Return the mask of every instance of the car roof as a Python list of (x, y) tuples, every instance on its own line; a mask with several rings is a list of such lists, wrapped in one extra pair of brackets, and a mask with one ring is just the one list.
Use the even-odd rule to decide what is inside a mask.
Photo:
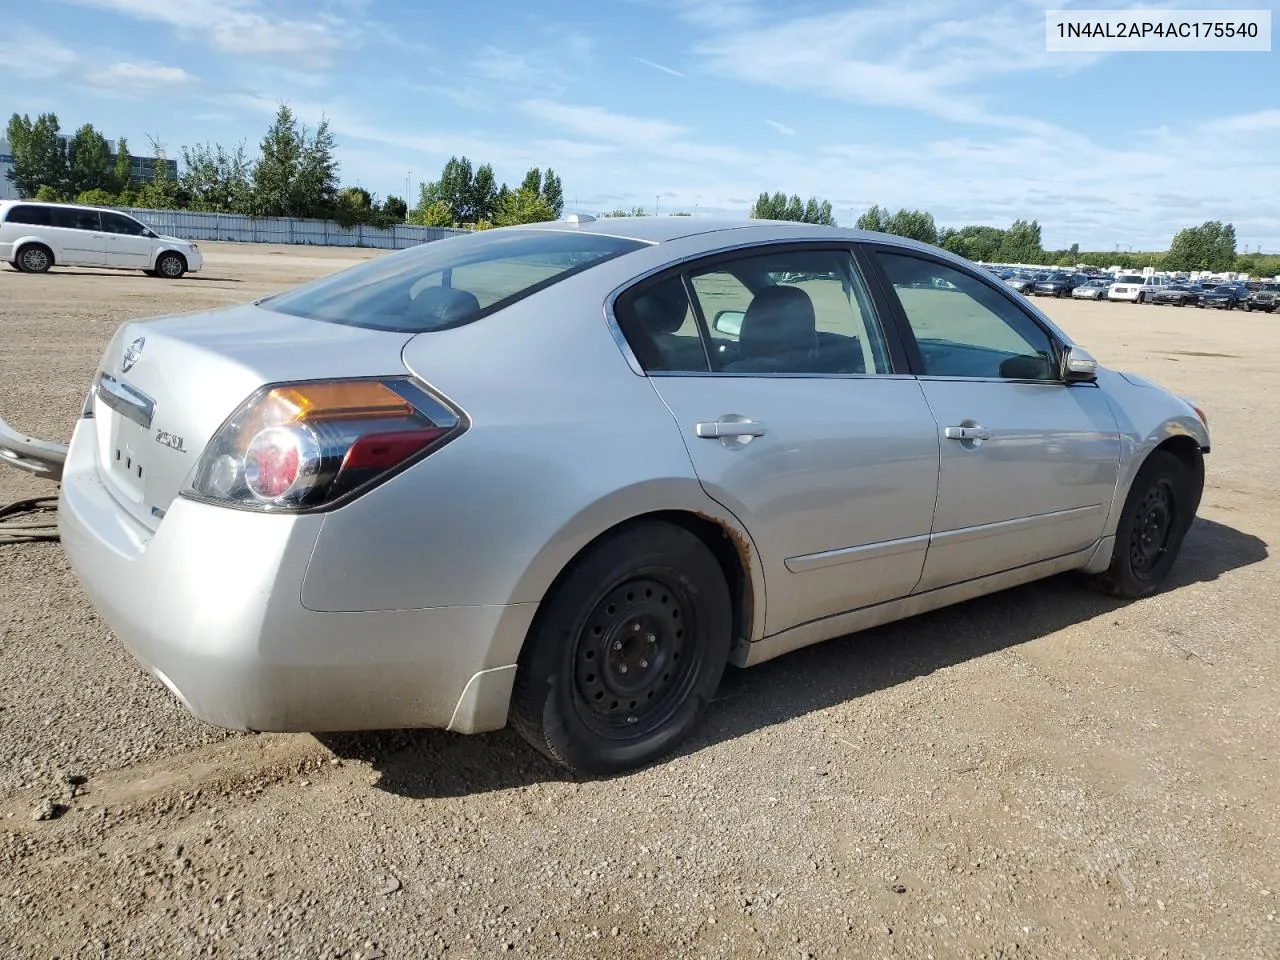
[(0, 210), (4, 210), (14, 206), (24, 205), (56, 207), (70, 209), (91, 210), (97, 212), (119, 213), (120, 211), (109, 208), (54, 201), (22, 200), (0, 200)]
[(894, 244), (949, 255), (936, 247), (906, 238), (869, 231), (796, 222), (745, 218), (721, 218), (667, 215), (661, 216), (584, 218), (578, 221), (568, 218), (556, 221), (536, 223), (502, 229), (576, 232), (608, 236), (655, 244), (668, 241), (727, 231), (741, 231), (743, 241), (776, 239), (827, 238), (833, 240), (890, 241)]

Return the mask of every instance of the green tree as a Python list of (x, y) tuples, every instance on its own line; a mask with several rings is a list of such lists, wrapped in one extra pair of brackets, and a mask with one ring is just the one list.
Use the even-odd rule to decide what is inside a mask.
[(965, 258), (972, 258), (970, 240), (960, 231), (949, 230), (944, 232), (945, 236), (940, 235), (940, 245), (948, 251)]
[(540, 168), (534, 167), (527, 172), (520, 186), (521, 189), (540, 194), (542, 191), (542, 174)]
[(887, 210), (877, 205), (873, 205), (855, 221), (855, 225), (857, 229), (876, 232), (886, 232), (890, 216)]
[(119, 204), (119, 196), (108, 190), (99, 188), (82, 192), (76, 196), (75, 200), (77, 204), (92, 206), (113, 206)]
[(390, 195), (381, 204), (382, 219), (390, 224), (406, 222), (408, 214), (408, 209), (406, 201), (398, 196)]
[(110, 180), (110, 189), (118, 195), (131, 194), (133, 188), (132, 167), (131, 158), (126, 138), (121, 137), (116, 140), (116, 152), (114, 157), (112, 174)]
[(344, 227), (351, 227), (357, 224), (372, 223), (375, 217), (375, 209), (372, 195), (366, 190), (360, 187), (347, 187), (338, 191), (333, 217)]
[(1019, 219), (1014, 221), (1003, 237), (996, 259), (1005, 263), (1025, 263), (1030, 264), (1041, 263), (1044, 258), (1040, 225), (1037, 220), (1027, 221)]
[(1219, 272), (1231, 270), (1236, 260), (1236, 237), (1233, 224), (1216, 221), (1208, 221), (1200, 226), (1182, 229), (1174, 238), (1164, 259), (1165, 269), (1186, 271), (1195, 270), (1205, 270)]
[(494, 221), (499, 190), (492, 166), (486, 163), (477, 168), (471, 180), (470, 189), (467, 194), (467, 204), (463, 211), (462, 223), (478, 223), (482, 221)]
[(541, 190), (542, 197), (556, 219), (560, 218), (563, 213), (564, 204), (563, 185), (560, 177), (556, 175), (552, 168), (548, 167), (544, 172)]
[(105, 191), (111, 186), (112, 174), (110, 151), (107, 141), (91, 124), (85, 124), (74, 133), (67, 150), (68, 164), (68, 192), (73, 195), (89, 191)]
[(34, 199), (41, 202), (60, 202), (62, 198), (56, 189), (48, 185), (41, 185), (35, 193)]
[(556, 219), (556, 215), (540, 191), (523, 186), (518, 189), (510, 192), (504, 199), (502, 206), (496, 211), (492, 221), (496, 226), (506, 226), (550, 221)]
[(455, 220), (451, 208), (442, 200), (430, 200), (427, 196), (427, 187), (423, 184), (421, 197), (418, 205), (408, 214), (407, 222), (414, 225), (430, 227), (451, 227), (455, 225)]
[(141, 186), (136, 195), (136, 204), (143, 209), (163, 210), (182, 209), (186, 208), (188, 198), (183, 195), (180, 185), (171, 175), (166, 153), (162, 144), (153, 141), (154, 170), (152, 179)]
[(612, 218), (619, 217), (640, 217), (647, 216), (648, 212), (642, 207), (636, 206), (629, 210), (618, 208), (601, 215), (604, 217)]
[(252, 172), (252, 210), (254, 215), (261, 217), (291, 215), (293, 191), (300, 172), (302, 157), (302, 143), (297, 119), (287, 104), (281, 104), (260, 145), (260, 157)]
[(183, 147), (183, 172), (179, 180), (183, 191), (188, 196), (191, 209), (210, 212), (249, 213), (252, 209), (252, 196), (251, 167), (243, 143), (229, 151), (220, 144), (199, 143), (192, 147)]
[(305, 126), (300, 129), (300, 148), (298, 174), (290, 192), (291, 217), (324, 218), (332, 215), (337, 202), (339, 161), (335, 158), (336, 139), (329, 126), (328, 120), (323, 117), (310, 137)]
[(61, 197), (68, 188), (67, 146), (60, 136), (60, 126), (57, 116), (52, 113), (40, 114), (33, 123), (28, 116), (15, 113), (10, 119), (6, 131), (13, 158), (13, 166), (7, 176), (22, 197), (34, 196), (42, 186), (48, 186)]
[(908, 210), (904, 208), (891, 216), (882, 225), (882, 232), (917, 240), (926, 243), (935, 244), (938, 238), (936, 225), (933, 216), (926, 211)]

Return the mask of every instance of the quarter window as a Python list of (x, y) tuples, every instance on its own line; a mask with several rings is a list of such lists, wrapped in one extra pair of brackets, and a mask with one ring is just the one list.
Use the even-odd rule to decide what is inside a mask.
[(621, 295), (615, 303), (615, 313), (619, 326), (642, 367), (649, 372), (706, 372), (708, 368), (707, 356), (694, 313), (681, 276), (675, 275), (634, 289)]
[(937, 262), (913, 256), (878, 251), (875, 256), (893, 286), (918, 345), (923, 361), (923, 373), (928, 376), (1033, 380), (1056, 380), (1055, 350), (1050, 335), (1006, 297), (977, 278)]
[(790, 250), (739, 258), (690, 274), (690, 284), (709, 329), (714, 369), (727, 373), (752, 374), (882, 374), (890, 372), (886, 343), (862, 279), (848, 251)]
[(50, 208), (45, 206), (22, 205), (13, 207), (6, 217), (6, 222), (40, 226), (51, 226)]

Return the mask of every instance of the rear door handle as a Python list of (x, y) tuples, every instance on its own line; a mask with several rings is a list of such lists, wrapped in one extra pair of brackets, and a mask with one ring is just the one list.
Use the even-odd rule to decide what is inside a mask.
[(696, 436), (700, 438), (716, 439), (721, 438), (746, 438), (763, 436), (766, 431), (764, 424), (756, 421), (744, 420), (719, 420), (697, 423), (695, 428)]
[(990, 439), (992, 435), (990, 430), (981, 426), (972, 425), (968, 426), (949, 426), (944, 428), (944, 438), (955, 440), (983, 440)]

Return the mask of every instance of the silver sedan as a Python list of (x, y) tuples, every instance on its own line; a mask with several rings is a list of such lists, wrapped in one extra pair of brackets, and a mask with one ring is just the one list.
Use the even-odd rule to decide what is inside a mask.
[(64, 464), (60, 511), (62, 539), (78, 578), (115, 634), (195, 715), (219, 725), (265, 732), (425, 726), (472, 733), (514, 724), (538, 750), (580, 772), (611, 773), (656, 760), (676, 748), (705, 712), (727, 664), (751, 666), (796, 648), (1065, 571), (1079, 571), (1121, 598), (1149, 595), (1167, 576), (1199, 505), (1209, 437), (1202, 412), (1139, 376), (1104, 369), (1033, 305), (978, 267), (935, 248), (895, 237), (809, 225), (675, 218), (570, 221), (482, 232), (403, 250), (242, 308), (122, 324), (103, 356)]

